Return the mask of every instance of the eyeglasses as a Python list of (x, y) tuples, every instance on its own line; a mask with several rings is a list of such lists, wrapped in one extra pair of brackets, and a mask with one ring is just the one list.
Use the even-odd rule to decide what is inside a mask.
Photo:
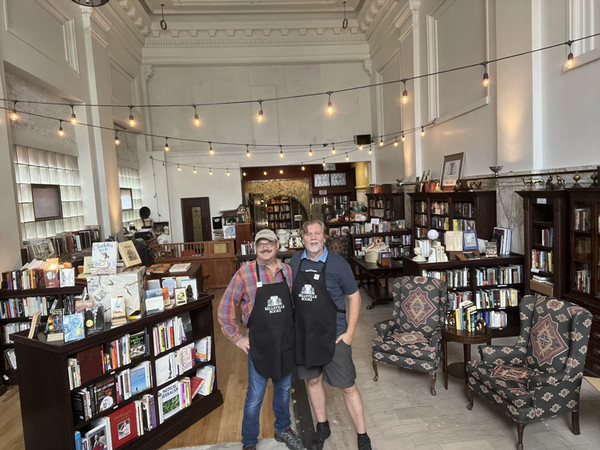
[(267, 241), (265, 242), (258, 242), (256, 245), (257, 248), (273, 248), (276, 246), (276, 242)]

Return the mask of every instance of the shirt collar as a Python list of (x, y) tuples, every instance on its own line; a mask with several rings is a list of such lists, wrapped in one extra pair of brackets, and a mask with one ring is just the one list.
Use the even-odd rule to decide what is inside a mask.
[[(268, 266), (257, 259), (256, 258), (256, 262), (260, 267), (262, 269), (265, 271), (269, 270)], [(276, 272), (283, 268), (282, 267), (281, 262), (278, 257), (277, 260), (277, 268)]]
[[(324, 250), (320, 257), (313, 261), (317, 262), (321, 262), (325, 263), (327, 259), (328, 253), (328, 251), (326, 247), (324, 247)], [(306, 249), (305, 249), (302, 255), (301, 259), (309, 259), (307, 255)]]

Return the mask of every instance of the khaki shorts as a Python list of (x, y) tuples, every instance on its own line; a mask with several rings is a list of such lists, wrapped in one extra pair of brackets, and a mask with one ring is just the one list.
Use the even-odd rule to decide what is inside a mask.
[(297, 374), (299, 378), (303, 380), (317, 378), (322, 372), (324, 381), (333, 387), (342, 388), (350, 388), (355, 384), (356, 372), (352, 359), (352, 348), (342, 340), (336, 344), (333, 359), (329, 363), (324, 366), (311, 367), (309, 368), (301, 365), (297, 366)]

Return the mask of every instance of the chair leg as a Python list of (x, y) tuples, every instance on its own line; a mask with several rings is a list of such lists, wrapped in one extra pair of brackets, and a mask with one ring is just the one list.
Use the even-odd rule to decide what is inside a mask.
[(474, 402), (472, 390), (467, 387), (466, 389), (466, 393), (468, 401), (467, 408), (468, 410), (472, 410)]
[(431, 395), (435, 396), (436, 394), (435, 386), (436, 380), (436, 372), (432, 372), (430, 373), (431, 381)]
[(517, 423), (518, 440), (517, 445), (517, 450), (523, 450), (523, 432), (526, 424), (522, 423)]
[(578, 435), (580, 434), (579, 419), (579, 411), (574, 410), (573, 412), (572, 410), (572, 430), (573, 434)]
[(372, 364), (375, 374), (374, 379), (373, 379), (376, 383), (378, 380), (378, 373), (377, 364), (375, 359), (372, 360)]

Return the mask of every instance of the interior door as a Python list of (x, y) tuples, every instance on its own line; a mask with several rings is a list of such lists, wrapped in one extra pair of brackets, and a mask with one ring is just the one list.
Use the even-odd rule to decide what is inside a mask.
[(195, 242), (208, 240), (212, 240), (211, 227), (210, 206), (208, 197), (198, 197), (194, 198), (181, 198), (181, 205), (183, 230), (184, 238), (184, 242)]

